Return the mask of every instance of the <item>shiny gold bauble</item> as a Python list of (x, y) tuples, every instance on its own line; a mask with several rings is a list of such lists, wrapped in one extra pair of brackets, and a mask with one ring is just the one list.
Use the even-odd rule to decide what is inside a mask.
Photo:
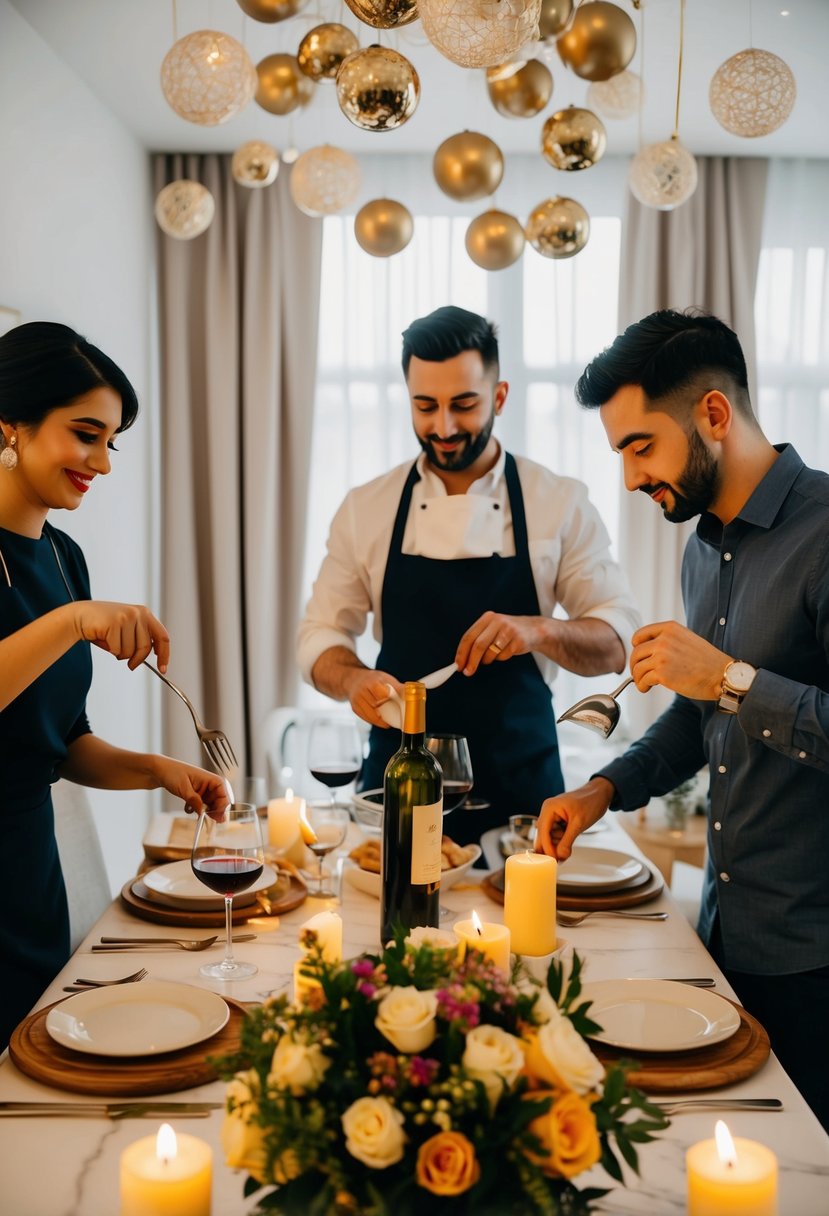
[(256, 73), (247, 51), (236, 39), (219, 31), (206, 29), (196, 31), (178, 40), (164, 58), (161, 68), (161, 87), (167, 101), (173, 110), (187, 121), (206, 126), (220, 125), (242, 110), (253, 98), (256, 85)]
[(237, 0), (239, 6), (245, 14), (258, 21), (266, 23), (276, 23), (292, 17), (304, 7), (308, 0)]
[(634, 24), (626, 12), (617, 5), (601, 0), (589, 0), (577, 8), (570, 26), (557, 40), (558, 51), (563, 62), (580, 77), (592, 81), (604, 81), (624, 70), (630, 62), (636, 50), (636, 32)]
[(472, 201), (491, 195), (498, 187), (503, 177), (504, 167), (503, 155), (497, 144), (486, 136), (475, 132), (466, 131), (447, 138), (438, 148), (433, 158), (433, 170), (436, 182), (444, 193), (457, 201)]
[(540, 60), (532, 59), (512, 73), (504, 77), (499, 68), (487, 69), (487, 86), (490, 98), (497, 111), (505, 117), (530, 118), (541, 112), (549, 102), (553, 88), (553, 78), (548, 68)]
[(265, 142), (255, 140), (246, 142), (233, 155), (231, 164), (232, 174), (236, 182), (248, 188), (262, 188), (268, 186), (276, 179), (279, 168), (279, 156), (275, 149)]
[(454, 63), (467, 68), (486, 68), (515, 58), (520, 49), (537, 37), (538, 24), (541, 0), (419, 0), (419, 9), (424, 31), (434, 47)]
[(466, 250), (471, 260), (483, 269), (493, 271), (504, 269), (518, 260), (523, 252), (525, 241), (524, 231), (520, 223), (514, 216), (499, 210), (491, 209), (474, 218), (466, 231), (465, 242)]
[(386, 29), (399, 28), (412, 22), (418, 18), (417, 0), (346, 0), (349, 9), (361, 21), (374, 28)]
[(710, 83), (709, 102), (713, 115), (726, 131), (742, 137), (751, 138), (767, 135), (778, 129), (788, 118), (796, 100), (796, 84), (794, 76), (787, 64), (775, 54), (760, 49), (752, 48), (737, 53), (720, 65)]
[(364, 205), (356, 215), (354, 225), (355, 236), (362, 249), (373, 256), (386, 257), (396, 254), (406, 247), (412, 239), (414, 228), (413, 219), (407, 208), (397, 201), (386, 199), (376, 199)]
[(327, 144), (310, 149), (298, 157), (293, 166), (289, 182), (290, 191), (295, 204), (305, 213), (315, 217), (333, 214), (353, 201), (360, 189), (361, 177), (359, 164), (354, 156), (343, 150)]
[(285, 53), (275, 53), (263, 58), (257, 66), (258, 85), (255, 96), (256, 103), (269, 112), (278, 115), (285, 115), (308, 103), (314, 95), (314, 82), (301, 71), (296, 57)]
[(169, 184), (160, 191), (156, 199), (154, 210), (155, 217), (159, 225), (166, 234), (179, 240), (189, 240), (201, 235), (211, 223), (215, 212), (215, 203), (211, 192), (199, 182), (188, 179), (180, 179)]
[(301, 71), (312, 80), (334, 79), (340, 66), (346, 57), (358, 49), (359, 41), (354, 33), (339, 23), (332, 22), (319, 25), (308, 32), (300, 43), (297, 54), (297, 60)]
[(590, 219), (585, 209), (575, 200), (560, 196), (543, 201), (533, 210), (526, 224), (526, 237), (536, 251), (546, 257), (557, 259), (569, 258), (582, 250), (587, 242), (590, 230)]
[(543, 40), (554, 38), (563, 31), (573, 13), (573, 0), (542, 0), (539, 22), (539, 37)]
[(416, 70), (406, 57), (388, 47), (373, 45), (347, 56), (337, 73), (336, 82), (339, 105), (346, 117), (357, 126), (370, 131), (392, 130), (404, 124), (416, 110), (420, 94), (420, 82)]
[(598, 117), (589, 110), (579, 107), (569, 107), (551, 115), (545, 122), (542, 130), (541, 147), (543, 156), (555, 169), (573, 171), (590, 168), (600, 160), (606, 150), (607, 142), (606, 130)]

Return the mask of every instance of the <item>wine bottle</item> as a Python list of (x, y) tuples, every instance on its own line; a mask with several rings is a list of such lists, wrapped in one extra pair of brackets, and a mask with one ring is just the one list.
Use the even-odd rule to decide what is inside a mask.
[(442, 772), (437, 760), (424, 744), (426, 688), (422, 683), (405, 683), (402, 745), (385, 769), (382, 859), (381, 933), (383, 945), (392, 938), (394, 927), (400, 923), (408, 930), (416, 926), (438, 927), (442, 829)]

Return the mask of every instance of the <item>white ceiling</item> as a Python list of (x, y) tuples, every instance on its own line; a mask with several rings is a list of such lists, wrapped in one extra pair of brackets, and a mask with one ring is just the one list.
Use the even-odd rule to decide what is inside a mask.
[[(286, 22), (270, 26), (244, 17), (235, 0), (177, 0), (178, 36), (200, 28), (219, 28), (242, 40), (255, 62), (274, 51), (294, 52), (304, 33), (323, 20), (340, 20), (357, 32), (363, 46), (380, 40), (408, 55), (420, 74), (422, 89), (419, 107), (408, 123), (397, 131), (370, 133), (356, 128), (339, 112), (333, 83), (320, 84), (310, 105), (287, 118), (270, 115), (253, 102), (244, 112), (220, 127), (205, 128), (183, 121), (167, 106), (159, 86), (159, 67), (172, 42), (173, 0), (11, 0), (17, 10), (150, 151), (231, 151), (249, 138), (265, 139), (281, 149), (294, 142), (301, 150), (326, 141), (359, 153), (433, 151), (443, 138), (466, 128), (488, 133), (505, 151), (536, 152), (545, 116), (564, 105), (583, 104), (587, 85), (564, 67), (555, 52), (550, 61), (555, 91), (546, 112), (533, 119), (508, 120), (497, 114), (488, 99), (483, 72), (463, 69), (447, 61), (427, 43), (419, 21), (397, 33), (375, 32), (355, 19), (341, 0), (310, 0), (304, 11)], [(829, 44), (829, 0), (687, 0), (680, 137), (697, 154), (829, 157), (829, 124), (826, 117), (826, 67)], [(779, 54), (793, 70), (799, 90), (791, 118), (775, 134), (756, 140), (739, 139), (726, 133), (711, 115), (707, 100), (710, 78), (722, 60), (752, 44)], [(629, 0), (618, 0), (638, 25), (645, 14), (644, 63), (641, 39), (631, 68), (643, 74), (647, 93), (641, 128), (646, 142), (670, 137), (675, 99), (680, 0), (644, 0), (638, 14)], [(610, 152), (627, 153), (638, 148), (639, 122), (635, 118), (607, 123)]]

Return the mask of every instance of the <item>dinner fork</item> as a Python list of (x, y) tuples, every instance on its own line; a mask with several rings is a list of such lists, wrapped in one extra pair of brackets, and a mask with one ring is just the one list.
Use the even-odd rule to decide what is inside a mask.
[(669, 917), (667, 912), (635, 912), (611, 910), (592, 910), (583, 912), (557, 911), (557, 923), (563, 926), (571, 927), (579, 925), (589, 917), (598, 916), (605, 916), (652, 921), (664, 921)]
[(91, 980), (80, 978), (76, 979), (73, 984), (64, 988), (64, 991), (82, 991), (86, 989), (110, 986), (114, 986), (136, 982), (139, 982), (149, 974), (146, 968), (141, 968), (133, 974), (115, 979), (105, 980)]
[(665, 1100), (649, 1098), (650, 1103), (658, 1107), (664, 1114), (672, 1116), (696, 1110), (734, 1110), (779, 1111), (784, 1109), (782, 1101), (778, 1099), (720, 1098), (704, 1098)]
[[(218, 934), (206, 938), (192, 939), (155, 938), (141, 939), (137, 938), (129, 939), (122, 939), (102, 937), (100, 944), (95, 944), (90, 948), (95, 952), (115, 952), (151, 946), (175, 946), (191, 952), (199, 952), (205, 950), (214, 944), (218, 939)], [(233, 942), (255, 940), (256, 934), (233, 934)]]
[(223, 776), (232, 778), (238, 771), (239, 766), (231, 745), (224, 732), (220, 730), (205, 728), (197, 714), (193, 704), (183, 691), (148, 660), (144, 660), (144, 664), (182, 700), (190, 711), (199, 740), (211, 764)]

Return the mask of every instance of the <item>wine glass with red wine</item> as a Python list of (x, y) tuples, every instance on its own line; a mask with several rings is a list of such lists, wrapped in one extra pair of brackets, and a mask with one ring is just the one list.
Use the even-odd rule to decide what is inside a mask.
[(308, 761), (311, 774), (316, 780), (328, 787), (331, 808), (337, 807), (336, 790), (354, 783), (359, 773), (362, 762), (362, 742), (356, 723), (352, 720), (340, 718), (319, 718), (312, 723), (308, 750)]
[(463, 804), (473, 785), (473, 772), (467, 740), (464, 736), (452, 734), (435, 734), (425, 736), (425, 746), (436, 758), (440, 764), (443, 774), (443, 814), (448, 814)]
[(226, 931), (226, 953), (221, 963), (205, 964), (200, 969), (201, 974), (214, 979), (233, 980), (253, 975), (259, 970), (255, 964), (237, 961), (234, 957), (232, 939), (232, 902), (234, 894), (247, 889), (261, 877), (264, 865), (264, 851), (257, 808), (251, 804), (235, 803), (226, 808), (222, 820), (214, 820), (204, 813), (200, 815), (191, 856), (191, 867), (196, 878), (213, 891), (224, 896)]

